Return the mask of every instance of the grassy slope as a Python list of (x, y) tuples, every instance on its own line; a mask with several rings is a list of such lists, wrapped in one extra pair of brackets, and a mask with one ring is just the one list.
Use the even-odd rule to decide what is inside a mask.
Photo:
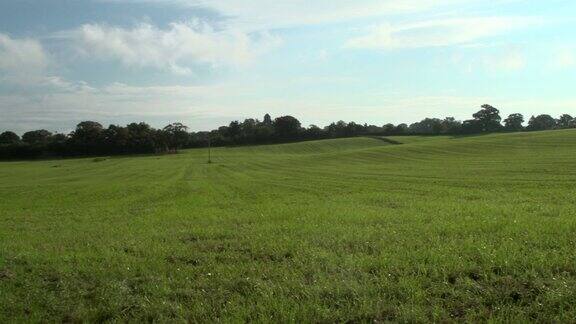
[(555, 321), (576, 319), (576, 220), (575, 216), (576, 131), (557, 131), (458, 138), (393, 138), (405, 145), (390, 145), (378, 139), (359, 138), (272, 146), (219, 149), (214, 151), (215, 164), (205, 164), (205, 150), (193, 150), (175, 156), (114, 158), (97, 163), (94, 159), (7, 163), (0, 163), (0, 323), (18, 319), (37, 320), (110, 319), (300, 321), (372, 321), (483, 320), (487, 319)]

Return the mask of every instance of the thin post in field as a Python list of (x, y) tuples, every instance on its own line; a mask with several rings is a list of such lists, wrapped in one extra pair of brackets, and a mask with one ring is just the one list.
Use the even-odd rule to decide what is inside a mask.
[(211, 139), (209, 135), (208, 138), (208, 162), (209, 164), (212, 163), (211, 158)]

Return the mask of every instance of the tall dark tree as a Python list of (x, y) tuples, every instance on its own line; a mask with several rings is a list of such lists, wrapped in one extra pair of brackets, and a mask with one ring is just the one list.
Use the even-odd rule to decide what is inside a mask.
[(272, 125), (268, 125), (260, 124), (261, 125), (257, 125), (257, 127), (255, 130), (255, 137), (256, 143), (268, 143), (272, 141), (274, 137), (274, 129)]
[(574, 119), (575, 118), (568, 114), (562, 114), (557, 121), (557, 124), (558, 128), (566, 129), (567, 128), (572, 128), (574, 124)]
[(502, 118), (500, 117), (499, 110), (493, 106), (485, 104), (480, 108), (483, 108), (472, 116), (478, 125), (479, 130), (482, 132), (491, 132), (500, 130), (502, 127), (501, 122)]
[(510, 114), (504, 121), (504, 126), (506, 130), (511, 131), (519, 131), (523, 130), (523, 123), (525, 122), (523, 114), (515, 113), (514, 114)]
[(20, 137), (15, 133), (11, 131), (6, 131), (0, 134), (0, 145), (11, 145), (20, 142)]
[(265, 114), (263, 121), (263, 124), (268, 126), (272, 126), (273, 123), (272, 120), (271, 116), (269, 114)]
[(547, 114), (543, 114), (536, 116), (532, 116), (530, 120), (529, 121), (528, 130), (535, 131), (546, 130), (550, 130), (555, 128), (556, 124), (556, 120), (551, 116)]
[(396, 131), (396, 127), (394, 124), (390, 123), (389, 123), (382, 126), (382, 133), (385, 135), (394, 135)]
[(44, 152), (48, 155), (52, 155), (63, 156), (69, 154), (68, 141), (69, 139), (67, 135), (59, 133), (51, 135), (48, 140), (48, 144), (45, 148), (50, 152)]
[(134, 153), (152, 153), (156, 151), (161, 151), (165, 149), (165, 146), (161, 148), (160, 141), (161, 136), (157, 137), (157, 132), (151, 126), (143, 122), (138, 123), (132, 123), (127, 125), (126, 129), (128, 133), (128, 151)]
[(78, 124), (73, 132), (71, 136), (75, 141), (81, 143), (92, 144), (97, 143), (102, 140), (102, 137), (104, 128), (100, 123), (92, 121), (85, 121)]
[(411, 124), (409, 128), (411, 132), (415, 134), (428, 135), (439, 135), (442, 131), (442, 120), (435, 118), (426, 118), (419, 122)]
[(110, 150), (116, 153), (125, 153), (129, 152), (129, 146), (130, 138), (128, 130), (126, 127), (124, 127), (113, 125), (109, 125), (109, 127), (103, 131), (103, 135), (104, 141)]
[(108, 148), (105, 143), (103, 134), (104, 130), (103, 126), (100, 123), (92, 121), (85, 121), (78, 124), (75, 129), (70, 135), (70, 141), (74, 151), (78, 154), (84, 154), (89, 155), (98, 154), (102, 154), (108, 151)]
[(241, 132), (240, 141), (242, 144), (249, 143), (253, 143), (257, 142), (257, 130), (259, 126), (259, 122), (255, 119), (249, 118), (243, 121), (240, 125)]
[(358, 124), (354, 122), (350, 122), (346, 125), (345, 130), (345, 136), (349, 137), (354, 136), (360, 135), (364, 133), (367, 127), (363, 125)]
[(234, 140), (241, 135), (241, 127), (239, 121), (233, 121), (229, 124), (228, 128), (228, 132), (227, 136), (233, 139)]
[(52, 133), (44, 129), (40, 130), (30, 131), (23, 134), (22, 139), (25, 142), (29, 144), (39, 145), (40, 144), (47, 144), (52, 134)]
[(181, 148), (188, 142), (189, 138), (187, 130), (189, 128), (181, 123), (174, 123), (164, 127), (163, 132), (165, 135), (166, 144), (171, 151), (177, 152)]
[(409, 129), (407, 124), (403, 123), (396, 126), (394, 132), (397, 135), (402, 135), (407, 134)]
[(284, 117), (279, 117), (274, 120), (274, 131), (276, 135), (279, 139), (286, 140), (294, 140), (298, 138), (300, 131), (301, 127), (301, 123), (295, 118), (291, 116), (282, 116)]
[(455, 117), (446, 117), (445, 119), (441, 121), (441, 134), (456, 134), (460, 132), (462, 127), (462, 123), (454, 118)]
[(346, 136), (346, 132), (347, 124), (345, 121), (341, 120), (335, 123), (332, 123), (326, 127), (326, 133), (327, 131), (329, 137), (335, 138), (342, 137)]

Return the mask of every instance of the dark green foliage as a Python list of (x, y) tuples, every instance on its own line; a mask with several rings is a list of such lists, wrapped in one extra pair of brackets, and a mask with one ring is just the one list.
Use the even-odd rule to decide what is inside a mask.
[(127, 148), (128, 152), (139, 153), (151, 153), (156, 151), (160, 151), (164, 150), (159, 139), (159, 136), (156, 130), (149, 125), (143, 122), (139, 123), (132, 123), (127, 126), (128, 136), (129, 140), (127, 144)]
[(477, 125), (479, 132), (494, 132), (500, 130), (502, 127), (501, 123), (501, 118), (499, 114), (499, 110), (493, 106), (485, 104), (486, 105), (482, 105), (481, 110), (474, 114), (473, 113), (474, 120)]
[(437, 118), (427, 118), (419, 122), (412, 124), (409, 128), (410, 132), (414, 134), (425, 135), (439, 135), (442, 130), (442, 121)]
[(575, 128), (576, 125), (574, 117), (568, 114), (564, 114), (560, 116), (560, 117), (557, 121), (557, 127), (561, 129), (574, 128)]
[(427, 118), (419, 122), (413, 124), (408, 128), (403, 128), (397, 129), (397, 135), (402, 135), (407, 133), (421, 135), (430, 135), (453, 134), (457, 134), (461, 132), (462, 124), (459, 120), (458, 122), (454, 117), (448, 117), (443, 120), (436, 118)]
[(10, 131), (6, 131), (0, 134), (0, 145), (8, 145), (17, 144), (19, 141), (20, 143), (20, 137), (15, 133)]
[(295, 118), (291, 116), (282, 116), (284, 117), (279, 117), (275, 119), (273, 124), (275, 136), (281, 139), (286, 140), (293, 139), (297, 139), (301, 132), (301, 123)]
[(307, 139), (319, 139), (323, 138), (324, 134), (323, 130), (319, 127), (315, 125), (310, 125), (304, 132), (304, 137)]
[(81, 155), (102, 154), (106, 154), (106, 146), (103, 127), (100, 123), (91, 121), (85, 121), (78, 124), (75, 130), (70, 135), (70, 139), (71, 151), (76, 152)]
[[(264, 115), (263, 121), (251, 118), (241, 121), (233, 121), (228, 125), (209, 132), (189, 132), (186, 126), (180, 123), (174, 123), (158, 130), (143, 122), (130, 124), (125, 127), (112, 125), (105, 129), (101, 124), (91, 121), (86, 121), (79, 124), (74, 132), (68, 135), (52, 134), (45, 130), (27, 132), (23, 137), (23, 142), (19, 141), (18, 135), (12, 132), (5, 132), (0, 135), (0, 159), (15, 158), (28, 158), (54, 156), (140, 154), (152, 153), (175, 152), (182, 148), (191, 148), (206, 147), (209, 140), (214, 147), (225, 146), (282, 143), (300, 141), (361, 136), (428, 135), (450, 135), (483, 133), (501, 131), (522, 131), (524, 119), (521, 114), (513, 114), (504, 120), (504, 127), (500, 122), (499, 110), (489, 105), (483, 105), (481, 110), (473, 115), (474, 119), (462, 122), (452, 117), (440, 118), (426, 118), (409, 126), (405, 124), (394, 125), (390, 123), (380, 126), (341, 121), (332, 123), (322, 129), (314, 124), (305, 129), (297, 118), (290, 116), (282, 116), (273, 120), (269, 114)], [(558, 128), (576, 128), (576, 120), (565, 113), (556, 120), (548, 115), (542, 115), (532, 118), (526, 130), (544, 130)]]
[(524, 129), (523, 124), (525, 121), (523, 115), (518, 113), (513, 113), (515, 114), (510, 114), (504, 121), (504, 126), (507, 131), (520, 131)]
[[(409, 128), (407, 124), (403, 123), (398, 125), (397, 125), (394, 130), (394, 135), (405, 135), (409, 133)], [(370, 126), (367, 128), (367, 132), (368, 134), (373, 133), (377, 133), (377, 130), (374, 130), (370, 128), (374, 126)]]
[(440, 133), (443, 134), (457, 134), (461, 132), (462, 124), (462, 122), (457, 120), (453, 117), (448, 117), (443, 120), (442, 121), (440, 126), (441, 130)]
[(180, 123), (174, 123), (169, 125), (164, 128), (162, 133), (164, 141), (169, 151), (176, 152), (187, 144), (189, 139), (189, 135), (187, 131), (188, 127)]
[(545, 114), (544, 114), (536, 116), (532, 116), (529, 122), (527, 129), (533, 131), (550, 130), (555, 128), (556, 126), (556, 121), (552, 116)]
[(22, 139), (25, 143), (36, 145), (45, 145), (49, 140), (52, 135), (52, 133), (46, 130), (36, 130), (34, 131), (30, 131), (23, 134)]

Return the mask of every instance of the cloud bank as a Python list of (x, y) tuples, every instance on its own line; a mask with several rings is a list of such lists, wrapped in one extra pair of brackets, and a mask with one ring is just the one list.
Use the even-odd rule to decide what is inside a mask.
[(411, 49), (434, 47), (444, 47), (458, 45), (469, 45), (488, 38), (505, 34), (515, 30), (527, 27), (536, 23), (536, 19), (524, 17), (471, 17), (469, 18), (456, 18), (422, 21), (414, 23), (393, 24), (386, 24), (375, 27), (366, 34), (349, 40), (346, 45), (348, 48), (389, 50), (406, 48)]
[(17, 39), (5, 34), (0, 33), (0, 81), (21, 83), (31, 78), (36, 78), (43, 74), (49, 63), (48, 56), (40, 42), (36, 40), (27, 38)]
[(132, 28), (125, 28), (100, 24), (86, 24), (76, 30), (61, 34), (75, 43), (76, 48), (86, 57), (109, 61), (117, 61), (127, 67), (134, 68), (153, 68), (178, 74), (189, 74), (193, 72), (193, 67), (198, 64), (205, 64), (215, 67), (240, 67), (250, 64), (255, 58), (278, 45), (282, 41), (268, 33), (262, 33), (251, 35), (242, 32), (231, 30), (218, 31), (207, 24), (200, 21), (192, 21), (181, 23), (172, 23), (164, 30), (150, 24), (144, 23)]

